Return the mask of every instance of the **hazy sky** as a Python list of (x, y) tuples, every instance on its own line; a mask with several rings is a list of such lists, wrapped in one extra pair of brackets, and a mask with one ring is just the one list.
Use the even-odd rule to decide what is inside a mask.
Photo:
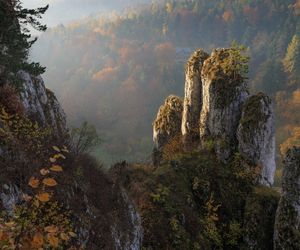
[(49, 9), (43, 18), (45, 24), (46, 24), (50, 27), (63, 23), (64, 24), (70, 21), (80, 19), (93, 14), (101, 12), (107, 10), (117, 10), (136, 3), (145, 2), (152, 2), (149, 0), (23, 0), (23, 7), (34, 8), (47, 5), (48, 4), (50, 5)]

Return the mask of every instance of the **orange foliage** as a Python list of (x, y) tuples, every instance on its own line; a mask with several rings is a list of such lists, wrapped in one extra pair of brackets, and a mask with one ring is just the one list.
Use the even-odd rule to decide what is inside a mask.
[(173, 63), (175, 59), (176, 53), (174, 46), (170, 43), (161, 43), (163, 44), (158, 44), (155, 48), (155, 54), (159, 62), (163, 64), (169, 64)]
[(97, 82), (108, 83), (106, 82), (111, 82), (115, 79), (118, 72), (118, 69), (116, 68), (108, 67), (99, 71), (92, 76), (92, 79)]
[(294, 146), (300, 147), (300, 127), (295, 127), (291, 129), (290, 137), (280, 145), (280, 151), (282, 155), (284, 155), (288, 149)]
[(249, 7), (251, 6), (248, 6), (244, 7), (244, 8), (243, 12), (246, 17), (248, 22), (253, 25), (257, 25), (258, 24), (260, 20), (260, 16), (259, 9), (257, 7), (253, 8)]
[(37, 178), (33, 177), (31, 177), (28, 184), (30, 186), (33, 188), (37, 188), (38, 187), (40, 182)]
[(300, 89), (297, 89), (297, 90), (293, 92), (292, 103), (295, 105), (300, 105)]
[(233, 20), (234, 16), (233, 12), (230, 10), (226, 10), (223, 14), (223, 16), (222, 16), (225, 22), (229, 22)]
[(297, 11), (298, 10), (300, 9), (300, 0), (296, 0), (296, 4), (295, 2), (294, 7)]
[(137, 50), (132, 47), (123, 47), (119, 49), (119, 51), (120, 59), (121, 63), (127, 63), (132, 60), (136, 58), (137, 54), (136, 51)]
[(55, 179), (51, 178), (46, 178), (43, 180), (43, 184), (47, 186), (52, 187), (57, 185), (57, 181), (56, 183)]
[(51, 196), (49, 193), (43, 192), (44, 193), (40, 193), (36, 195), (36, 197), (39, 201), (44, 202), (48, 202), (50, 200)]

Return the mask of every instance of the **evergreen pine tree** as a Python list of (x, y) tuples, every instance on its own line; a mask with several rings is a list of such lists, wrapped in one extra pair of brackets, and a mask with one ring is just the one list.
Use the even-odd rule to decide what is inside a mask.
[(36, 38), (32, 38), (29, 28), (30, 26), (38, 31), (46, 31), (46, 26), (41, 24), (39, 20), (48, 8), (48, 5), (45, 7), (34, 9), (29, 9), (23, 8), (20, 0), (0, 0), (0, 72), (1, 76), (7, 78), (22, 69), (26, 70), (30, 73), (36, 75), (43, 73), (46, 69), (38, 63), (28, 63), (28, 58), (29, 50), (36, 40)]

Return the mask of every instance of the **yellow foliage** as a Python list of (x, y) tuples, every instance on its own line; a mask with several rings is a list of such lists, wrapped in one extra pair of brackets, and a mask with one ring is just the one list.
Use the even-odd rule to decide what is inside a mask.
[(282, 155), (284, 155), (288, 149), (294, 146), (300, 146), (300, 127), (295, 127), (293, 128), (292, 128), (290, 137), (280, 145), (280, 151)]
[(0, 107), (0, 121), (2, 125), (0, 132), (0, 137), (3, 141), (7, 147), (11, 148), (15, 151), (19, 151), (24, 152), (28, 155), (35, 155), (35, 157), (44, 153), (43, 149), (51, 135), (51, 129), (40, 128), (36, 122), (35, 123), (28, 119), (20, 116), (16, 114), (12, 115), (8, 114), (4, 109)]
[(52, 157), (56, 159), (63, 158), (61, 159), (66, 159), (66, 158), (63, 154), (59, 153), (60, 154), (56, 154)]
[(59, 152), (61, 152), (59, 148), (56, 146), (51, 147), (56, 151)]
[(49, 160), (51, 163), (55, 163), (56, 162), (56, 158), (50, 157)]
[(50, 169), (51, 171), (58, 172), (62, 172), (63, 170), (63, 168), (61, 166), (57, 165), (53, 165)]
[[(55, 179), (51, 177), (41, 180), (38, 178), (32, 176), (29, 180), (28, 185), (33, 188), (33, 198), (27, 194), (23, 193), (21, 198), (24, 202), (20, 205), (16, 205), (15, 210), (15, 216), (11, 217), (4, 212), (3, 219), (0, 215), (0, 249), (40, 250), (41, 249), (78, 249), (78, 247), (74, 246), (71, 237), (77, 237), (75, 233), (73, 233), (73, 227), (71, 223), (70, 211), (66, 209), (56, 201), (54, 200), (52, 191), (45, 192), (45, 185), (49, 189), (54, 187), (58, 184)], [(39, 172), (42, 176), (51, 175), (52, 171), (58, 173), (63, 171), (63, 167), (59, 165), (53, 165), (49, 167), (40, 168)], [(65, 156), (58, 152), (59, 148), (55, 146), (51, 147), (59, 153), (49, 158), (55, 161), (60, 158), (65, 158)], [(66, 146), (60, 151), (67, 151)], [(7, 116), (2, 113), (2, 118)]]

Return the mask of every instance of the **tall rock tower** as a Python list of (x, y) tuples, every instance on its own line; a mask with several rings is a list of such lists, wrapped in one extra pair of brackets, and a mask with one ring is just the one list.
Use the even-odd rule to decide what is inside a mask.
[(154, 164), (157, 165), (160, 161), (162, 157), (162, 152), (165, 145), (177, 136), (181, 136), (181, 126), (183, 106), (182, 105), (182, 101), (178, 96), (171, 95), (165, 99), (165, 103), (160, 107), (156, 118), (153, 124), (153, 139), (155, 147), (154, 146), (153, 158)]
[(195, 142), (199, 142), (199, 128), (200, 114), (202, 106), (202, 87), (201, 72), (204, 61), (210, 56), (201, 49), (199, 49), (193, 53), (188, 61), (186, 66), (185, 77), (186, 77), (185, 84), (185, 91), (183, 107), (182, 123), (181, 128), (184, 143), (188, 148), (189, 144), (191, 147)]
[(217, 49), (212, 52), (210, 57), (204, 62), (201, 75), (202, 79), (203, 91), (202, 100), (203, 104), (200, 116), (200, 139), (201, 143), (205, 143), (205, 141), (210, 140), (214, 142), (216, 154), (221, 161), (225, 162), (228, 160), (236, 146), (236, 133), (242, 111), (243, 104), (248, 96), (247, 86), (242, 76), (231, 71), (228, 67), (232, 66), (230, 59), (231, 55), (230, 49)]

